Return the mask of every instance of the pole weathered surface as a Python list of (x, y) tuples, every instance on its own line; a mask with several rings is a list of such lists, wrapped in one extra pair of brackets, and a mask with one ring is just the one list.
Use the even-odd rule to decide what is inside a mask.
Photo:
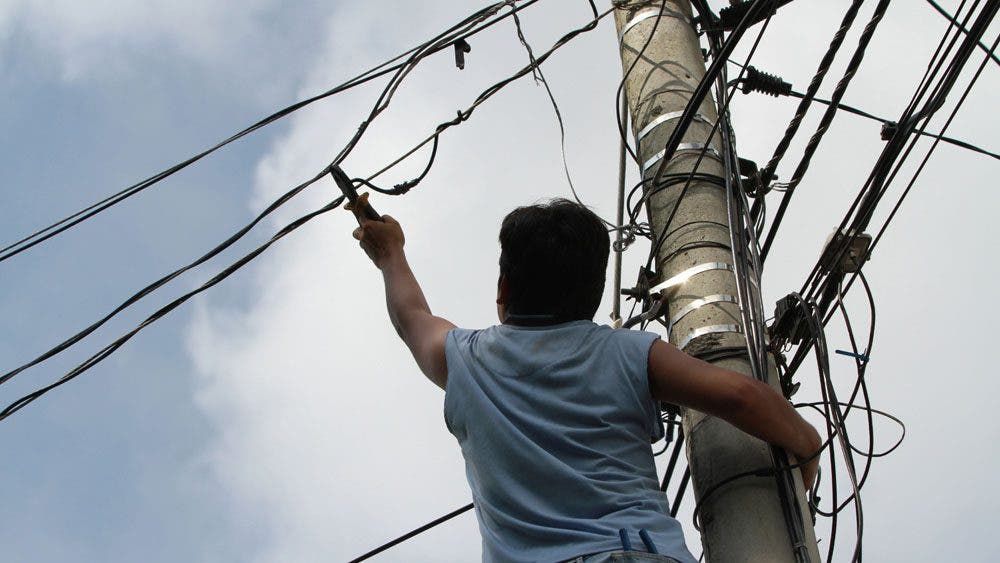
[[(670, 341), (697, 357), (716, 350), (746, 348), (745, 328), (737, 302), (740, 291), (733, 271), (727, 191), (716, 182), (694, 180), (681, 201), (669, 227), (664, 224), (677, 202), (684, 182), (656, 191), (647, 202), (647, 213), (655, 238), (666, 229), (669, 234), (656, 256), (657, 284), (703, 264), (705, 269), (668, 290), (665, 318), (675, 320), (669, 334)], [(691, 22), (691, 6), (687, 0), (669, 0), (658, 20), (661, 1), (637, 0), (622, 2), (615, 14), (623, 67), (626, 71), (635, 63), (624, 86), (644, 180), (654, 176), (660, 163), (657, 159), (705, 71), (704, 57)], [(776, 478), (772, 477), (745, 477), (717, 490), (699, 506), (702, 540), (707, 560), (715, 563), (820, 561), (800, 476), (793, 472), (798, 504), (784, 504), (801, 524), (802, 547), (794, 550)], [(683, 419), (689, 464), (696, 500), (715, 484), (736, 474), (773, 465), (768, 445), (715, 418), (685, 408)], [(718, 115), (711, 95), (704, 100), (682, 140), (681, 148), (667, 164), (661, 179), (690, 172), (698, 158), (699, 148), (707, 142), (712, 148), (698, 166), (698, 173), (725, 178), (725, 168), (719, 156), (724, 148), (718, 131), (708, 139)], [(752, 376), (752, 366), (744, 355), (718, 361), (721, 366)], [(773, 369), (766, 368), (771, 385), (776, 385)], [(637, 56), (652, 32), (652, 37), (637, 62)]]

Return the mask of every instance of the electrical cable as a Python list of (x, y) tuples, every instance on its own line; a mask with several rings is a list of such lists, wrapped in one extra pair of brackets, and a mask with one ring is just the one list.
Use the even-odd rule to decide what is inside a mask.
[[(944, 136), (939, 136), (923, 131), (919, 131), (918, 133), (932, 138), (939, 139), (944, 142), (1000, 160), (1000, 154), (992, 152), (962, 140)], [(894, 121), (881, 117), (872, 114), (848, 105), (842, 103), (838, 104), (840, 110), (876, 121), (884, 125), (888, 124), (892, 126), (897, 125)], [(832, 101), (814, 97), (813, 101), (826, 105), (832, 105)], [(794, 91), (787, 94), (793, 97), (800, 98), (804, 96), (804, 94)]]
[[(253, 220), (207, 253), (190, 263), (162, 277), (140, 290), (102, 318), (30, 361), (0, 376), (1, 385), (24, 370), (40, 363), (67, 349), (103, 325), (113, 317), (178, 276), (204, 263), (225, 250), (244, 236), (263, 219), (328, 173), (329, 168), (340, 163), (362, 136), (366, 128), (385, 108), (391, 99), (393, 92), (405, 75), (405, 66), (401, 66), (396, 75), (383, 90), (368, 117), (334, 161), (312, 178), (287, 192), (273, 202)], [(431, 161), (419, 178), (403, 184), (411, 187), (424, 177), (429, 169), (436, 151), (436, 145)], [(414, 64), (421, 59), (419, 50), (414, 52), (409, 62)], [(394, 165), (413, 152), (412, 151), (396, 161)], [(362, 180), (365, 185), (372, 186), (368, 180)], [(382, 193), (390, 193), (379, 189)], [(368, 179), (374, 178), (377, 174)]]
[[(368, 70), (335, 87), (277, 111), (214, 145), (187, 159), (88, 206), (49, 225), (0, 248), (0, 262), (19, 254), (61, 233), (142, 191), (235, 141), (268, 125), (312, 103), (355, 87), (385, 75), (405, 68), (410, 61), (388, 66), (402, 58), (419, 52), (434, 40), (432, 39)], [(436, 44), (425, 56), (447, 48), (456, 41), (466, 39), (488, 28), (516, 12), (524, 9), (540, 0), (526, 0), (522, 6), (514, 8), (511, 13), (504, 15), (442, 43)], [(476, 12), (439, 35), (434, 39), (442, 38), (471, 21), (487, 18), (512, 2), (508, 1), (495, 3)]]
[(466, 505), (421, 526), (354, 559), (348, 563), (359, 563), (368, 559), (386, 550), (428, 530), (470, 510), (474, 507), (473, 502)]
[(762, 168), (759, 174), (759, 179), (763, 186), (770, 182), (798, 129), (836, 56), (840, 49), (847, 34), (854, 22), (864, 0), (854, 0), (846, 12), (807, 88), (807, 92), (802, 98), (793, 117), (789, 123), (783, 136), (776, 147), (769, 162)]
[(0, 412), (0, 422), (52, 390), (72, 380), (104, 360), (142, 330), (163, 317), (192, 297), (214, 286), (234, 273), (265, 251), (274, 243), (316, 217), (338, 207), (345, 198), (341, 196), (326, 205), (297, 219), (280, 230), (267, 241), (239, 259), (198, 287), (182, 295), (154, 312), (134, 328), (103, 348), (57, 380), (12, 402)]
[[(940, 140), (936, 140), (927, 152), (902, 193), (868, 249), (865, 257), (870, 256), (909, 193), (920, 175)], [(943, 135), (970, 93), (973, 86), (980, 76), (990, 58), (988, 55), (980, 65), (946, 122), (938, 136)], [(848, 280), (845, 291), (849, 290), (855, 279), (861, 275), (861, 268)], [(990, 49), (993, 53), (1000, 43), (1000, 36)], [(829, 319), (832, 312), (824, 317), (824, 325)]]
[[(928, 3), (940, 14), (951, 22), (952, 24), (957, 26), (961, 32), (967, 35), (970, 33), (963, 25), (959, 24), (956, 18), (950, 14), (937, 3), (933, 0), (927, 0)], [(979, 48), (986, 52), (991, 60), (1000, 66), (1000, 58), (982, 42), (978, 40), (977, 44)]]
[[(929, 66), (919, 92), (899, 120), (900, 126), (884, 149), (867, 180), (836, 231), (849, 233), (829, 263), (837, 264), (847, 252), (856, 235), (865, 229), (878, 203), (918, 141), (919, 136), (913, 137), (904, 149), (911, 132), (925, 129), (931, 118), (943, 102), (982, 35), (1000, 7), (1000, 1), (992, 0), (982, 11), (936, 86), (921, 110), (917, 113), (916, 108), (923, 92), (927, 92), (955, 42), (954, 40), (944, 52), (938, 64)], [(823, 260), (819, 259), (812, 269), (800, 293), (809, 298), (820, 293), (832, 295), (835, 284), (829, 284), (823, 274)], [(831, 316), (823, 308), (824, 321)], [(978, 1), (966, 17), (966, 21), (970, 18)], [(971, 84), (963, 96), (963, 100), (971, 88)], [(916, 121), (924, 122), (918, 129)], [(850, 231), (844, 231), (850, 221)], [(793, 368), (798, 363), (793, 360)]]
[[(784, 193), (772, 222), (761, 251), (761, 261), (765, 263), (769, 251), (796, 187), (801, 181), (809, 166), (811, 160), (837, 112), (837, 105), (829, 105), (812, 137), (811, 137)], [(865, 55), (866, 49), (872, 38), (889, 5), (890, 0), (880, 0), (874, 11), (872, 16), (859, 38), (857, 47), (841, 79), (838, 83), (831, 98), (832, 102), (839, 104), (849, 85), (856, 73)]]
[[(550, 86), (541, 68), (537, 63), (532, 49), (524, 35), (519, 18), (514, 14), (514, 21), (519, 39), (526, 51), (534, 70), (535, 82), (543, 85), (550, 101), (558, 124), (560, 135), (560, 148), (563, 167), (566, 179), (574, 199), (579, 204), (586, 207), (576, 191), (568, 165), (566, 151), (566, 132), (563, 118), (558, 104)], [(588, 0), (594, 17), (598, 17), (598, 9), (592, 0)], [(618, 226), (598, 215), (599, 219), (608, 227), (617, 228)]]
[[(211, 287), (253, 259), (273, 243), (316, 215), (329, 210), (329, 205), (307, 215), (283, 229), (268, 242), (229, 267), (196, 290), (178, 298), (149, 317), (135, 329), (106, 347), (55, 382), (17, 400), (0, 413), (0, 421), (54, 388), (66, 383), (103, 360), (137, 333), (169, 312), (197, 293)], [(398, 163), (428, 142), (437, 138), (443, 131), (468, 119), (476, 108), (510, 83), (528, 73), (531, 69), (545, 61), (552, 53), (581, 33), (594, 29), (601, 19), (611, 13), (609, 9), (584, 25), (566, 34), (533, 63), (526, 66), (510, 77), (495, 84), (480, 94), (469, 108), (460, 112), (456, 119), (440, 124), (432, 135), (389, 165), (368, 178), (367, 182)], [(235, 235), (204, 257), (148, 286), (116, 309), (116, 313), (135, 302), (141, 297), (190, 268), (205, 261), (233, 243), (261, 219), (263, 215)], [(0, 382), (4, 382), (23, 370), (53, 356), (81, 339), (109, 319), (113, 313), (83, 331), (61, 343), (38, 358), (6, 374)], [(340, 155), (318, 175), (289, 192), (269, 207), (268, 213), (279, 206), (327, 173), (356, 143), (361, 135), (356, 133)], [(388, 86), (372, 111), (373, 116), (384, 109), (383, 103), (392, 96)], [(426, 168), (421, 177), (427, 173)]]
[(685, 132), (690, 124), (694, 119), (701, 104), (709, 92), (715, 79), (725, 67), (727, 59), (748, 28), (771, 4), (771, 0), (752, 0), (752, 4), (730, 34), (713, 59), (712, 63), (690, 97), (676, 126), (673, 130), (664, 148), (664, 154), (656, 171), (653, 175), (655, 185), (659, 177), (663, 175), (667, 164), (672, 158), (678, 147)]
[[(721, 122), (723, 116), (727, 114), (729, 103), (733, 97), (731, 92), (708, 135), (707, 139), (694, 164), (690, 173), (686, 174), (687, 178), (662, 228), (662, 232), (656, 243), (652, 244), (645, 268), (649, 270), (666, 239), (665, 235), (679, 209), (680, 205), (691, 185), (700, 164), (706, 155), (709, 145), (709, 140), (713, 137)], [(747, 57), (747, 65), (752, 58), (767, 28), (770, 18), (764, 22)], [(661, 189), (657, 179), (662, 176), (661, 172), (667, 162), (668, 154), (666, 151), (656, 173), (644, 182), (652, 181), (657, 190)], [(685, 121), (683, 115), (671, 135), (671, 139), (679, 131), (688, 127), (693, 117)], [(728, 51), (724, 45), (722, 52), (730, 53), (735, 44), (729, 44), (743, 35), (734, 33), (727, 41)], [(708, 70), (702, 79), (696, 92), (700, 89), (702, 84), (715, 78)], [(685, 107), (685, 114), (693, 107), (698, 107), (693, 96)], [(719, 65), (715, 64), (722, 59), (715, 59), (711, 68), (716, 69), (716, 74), (725, 68), (724, 64)], [(751, 17), (754, 12), (750, 11), (745, 18)], [(668, 148), (672, 142), (668, 141)]]

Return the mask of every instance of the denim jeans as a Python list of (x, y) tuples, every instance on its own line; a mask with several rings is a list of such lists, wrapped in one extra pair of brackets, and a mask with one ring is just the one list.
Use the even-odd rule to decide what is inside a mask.
[(581, 556), (566, 562), (567, 563), (678, 563), (676, 559), (665, 555), (654, 554), (638, 551), (613, 551)]

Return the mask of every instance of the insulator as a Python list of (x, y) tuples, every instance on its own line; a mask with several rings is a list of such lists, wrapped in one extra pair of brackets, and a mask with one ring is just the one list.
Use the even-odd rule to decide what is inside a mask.
[(792, 85), (778, 76), (762, 72), (751, 66), (746, 67), (747, 73), (743, 80), (743, 87), (742, 91), (746, 94), (756, 91), (772, 96), (787, 95), (791, 93)]

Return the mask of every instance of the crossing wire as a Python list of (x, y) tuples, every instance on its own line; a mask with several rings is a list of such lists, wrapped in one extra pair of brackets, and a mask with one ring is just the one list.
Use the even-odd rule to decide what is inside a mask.
[[(529, 7), (540, 0), (526, 0), (521, 6), (513, 6), (510, 12), (476, 27), (476, 24), (493, 15), (505, 6), (514, 4), (514, 0), (507, 0), (492, 4), (479, 10), (432, 39), (368, 70), (341, 84), (326, 91), (295, 103), (271, 114), (214, 145), (187, 159), (102, 199), (49, 225), (6, 245), (0, 249), (0, 263), (52, 238), (143, 191), (222, 148), (310, 104), (361, 85), (388, 74), (406, 69), (416, 54), (422, 53), (421, 58), (448, 48), (459, 40), (464, 40)], [(469, 24), (473, 22), (473, 29), (456, 34), (455, 31)], [(411, 57), (406, 62), (391, 64), (405, 57)]]

